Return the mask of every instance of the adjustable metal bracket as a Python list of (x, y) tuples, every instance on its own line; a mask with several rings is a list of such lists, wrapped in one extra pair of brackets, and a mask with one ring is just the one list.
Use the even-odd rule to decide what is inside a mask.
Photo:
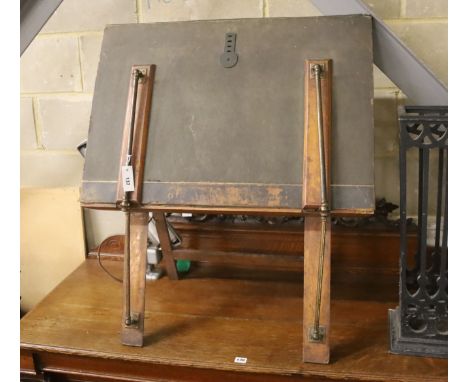
[(315, 342), (322, 342), (324, 338), (324, 333), (325, 329), (320, 327), (320, 317), (321, 301), (323, 278), (323, 267), (325, 252), (325, 245), (327, 221), (330, 214), (327, 195), (327, 177), (325, 153), (325, 144), (323, 126), (322, 99), (321, 82), (322, 71), (322, 66), (318, 64), (313, 64), (312, 69), (316, 81), (317, 101), (317, 117), (319, 152), (320, 169), (321, 201), (320, 207), (321, 225), (321, 234), (319, 260), (318, 275), (317, 280), (314, 325), (311, 331), (311, 340)]
[(122, 341), (126, 345), (141, 346), (144, 318), (142, 308), (144, 300), (144, 286), (138, 279), (141, 273), (143, 278), (146, 267), (146, 239), (147, 233), (143, 233), (143, 227), (147, 228), (147, 213), (133, 211), (133, 207), (138, 206), (141, 200), (149, 118), (156, 65), (133, 65), (131, 70), (125, 122), (123, 131), (119, 179), (116, 192), (116, 204), (125, 214), (125, 234), (123, 292), (124, 299)]
[(329, 363), (330, 301), (330, 206), (329, 202), (330, 182), (330, 166), (331, 108), (331, 82), (332, 64), (331, 60), (305, 60), (305, 114), (303, 188), (303, 212), (305, 216), (304, 227), (304, 315), (303, 338), (303, 358), (305, 362)]
[[(131, 115), (131, 121), (126, 153), (126, 160), (125, 167), (129, 167), (130, 174), (127, 175), (127, 178), (123, 177), (122, 181), (123, 193), (124, 197), (120, 205), (121, 209), (125, 214), (126, 221), (125, 226), (125, 239), (124, 258), (125, 292), (125, 308), (124, 306), (125, 318), (124, 322), (126, 326), (134, 325), (138, 323), (138, 318), (131, 314), (130, 283), (130, 207), (129, 194), (134, 191), (134, 176), (132, 164), (133, 143), (134, 135), (134, 130), (136, 115), (137, 98), (138, 90), (138, 84), (143, 74), (139, 69), (135, 69), (132, 73), (134, 83), (133, 84), (133, 93)], [(125, 188), (131, 183), (132, 189)]]
[(225, 41), (224, 52), (220, 57), (220, 61), (223, 67), (230, 68), (236, 65), (238, 61), (238, 55), (235, 51), (236, 47), (236, 37), (237, 37), (236, 33), (226, 33), (225, 37)]

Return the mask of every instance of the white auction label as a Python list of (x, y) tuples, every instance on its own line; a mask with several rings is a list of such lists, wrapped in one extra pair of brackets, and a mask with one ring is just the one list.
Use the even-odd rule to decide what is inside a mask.
[(133, 192), (134, 190), (134, 183), (133, 170), (132, 166), (122, 166), (122, 176), (123, 188), (124, 192)]
[(243, 357), (235, 357), (234, 362), (240, 364), (246, 364), (247, 362), (247, 358)]

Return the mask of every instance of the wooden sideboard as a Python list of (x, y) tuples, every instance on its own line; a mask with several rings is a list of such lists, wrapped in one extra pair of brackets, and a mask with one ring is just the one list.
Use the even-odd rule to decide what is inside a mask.
[[(21, 380), (71, 381), (305, 381), (347, 380), (351, 381), (447, 381), (447, 360), (393, 355), (389, 354), (387, 311), (398, 304), (398, 236), (395, 231), (346, 228), (336, 228), (334, 232), (332, 254), (331, 350), (332, 358), (329, 365), (302, 363), (302, 335), (303, 283), (300, 265), (282, 267), (273, 262), (248, 268), (244, 263), (197, 262), (182, 280), (172, 281), (167, 278), (147, 282), (145, 329), (145, 347), (137, 348), (124, 346), (120, 344), (121, 285), (108, 277), (99, 267), (96, 260), (91, 256), (21, 320)], [(293, 257), (300, 256), (301, 236), (294, 228), (282, 229), (260, 224), (256, 229), (246, 230), (235, 224), (175, 223), (187, 246), (200, 249), (223, 243), (224, 249), (239, 250), (269, 249)], [(121, 275), (122, 262), (104, 254), (103, 264), (115, 275)], [(235, 357), (247, 358), (246, 364), (234, 363)]]

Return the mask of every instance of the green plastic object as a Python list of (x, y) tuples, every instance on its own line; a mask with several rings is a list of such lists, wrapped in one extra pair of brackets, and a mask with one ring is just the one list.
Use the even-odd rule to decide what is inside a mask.
[(191, 261), (189, 260), (177, 260), (176, 263), (176, 267), (178, 272), (185, 273), (189, 271), (191, 266)]

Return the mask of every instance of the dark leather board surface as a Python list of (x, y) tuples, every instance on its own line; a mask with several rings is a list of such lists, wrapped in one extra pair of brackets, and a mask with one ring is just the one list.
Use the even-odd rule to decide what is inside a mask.
[[(212, 200), (218, 201), (220, 207), (244, 207), (300, 209), (302, 205), (302, 180), (304, 121), (304, 60), (309, 59), (333, 59), (331, 161), (332, 209), (374, 209), (374, 166), (372, 47), (372, 22), (369, 16), (349, 16), (224, 20), (118, 25), (108, 26), (105, 30), (95, 88), (81, 196), (82, 203), (115, 203), (120, 154), (131, 65), (157, 64), (150, 120), (143, 191), (143, 204), (212, 206)], [(224, 50), (225, 36), (229, 31), (237, 33), (236, 50), (240, 58), (233, 68), (221, 66), (220, 57)]]

